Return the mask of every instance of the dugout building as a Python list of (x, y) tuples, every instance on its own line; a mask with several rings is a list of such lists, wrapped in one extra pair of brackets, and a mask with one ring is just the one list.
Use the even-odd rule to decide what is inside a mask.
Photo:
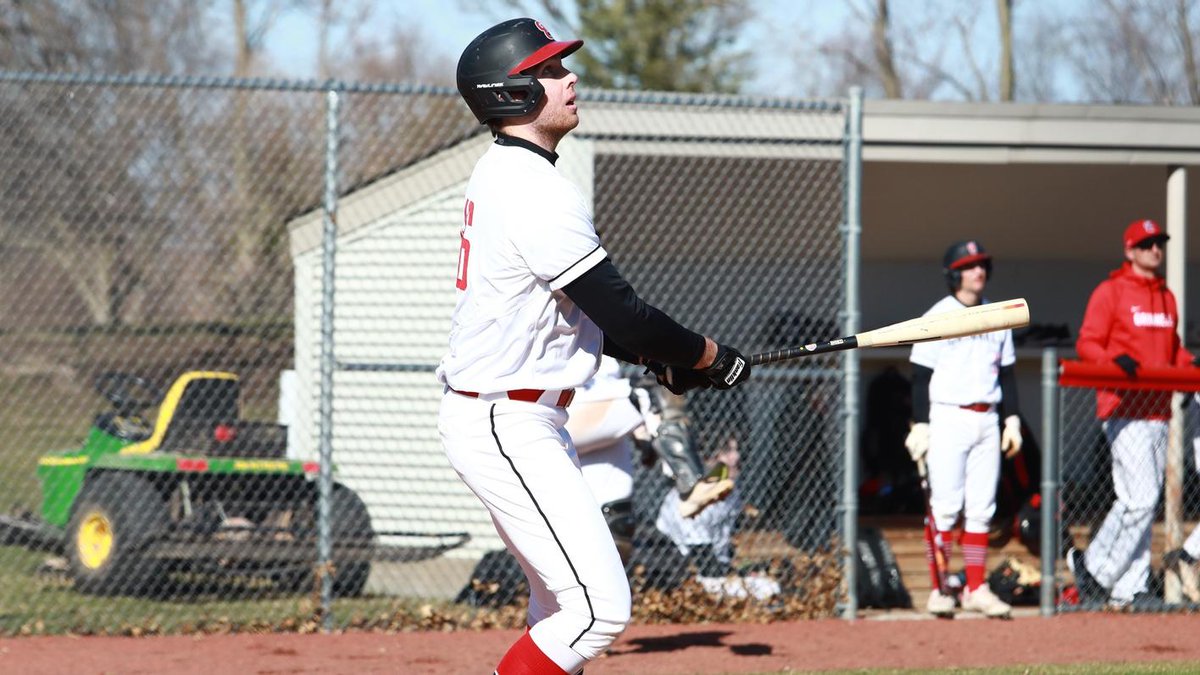
[[(1057, 342), (1068, 357), (1091, 289), (1122, 261), (1120, 232), (1134, 218), (1157, 218), (1171, 233), (1172, 282), (1184, 317), (1197, 317), (1197, 274), (1183, 275), (1177, 261), (1198, 259), (1187, 223), (1196, 222), (1200, 176), (1189, 180), (1187, 168), (1200, 163), (1200, 111), (1190, 108), (867, 101), (863, 109), (860, 256), (854, 261), (845, 254), (844, 109), (836, 105), (804, 105), (699, 97), (695, 99), (601, 101), (581, 107), (582, 125), (559, 146), (560, 168), (592, 202), (605, 247), (643, 295), (686, 324), (751, 351), (839, 334), (847, 272), (858, 274), (862, 329), (919, 315), (946, 292), (939, 266), (943, 252), (951, 241), (977, 237), (996, 258), (990, 298), (1025, 297), (1031, 304), (1035, 330), (1024, 332), (1017, 348), (1022, 407), (1036, 435), (1040, 430), (1041, 347)], [(410, 570), (400, 576), (426, 593), (441, 582), (448, 594), (457, 589), (481, 554), (502, 547), (485, 512), (444, 460), (434, 423), (442, 390), (433, 378), (453, 309), (463, 194), (472, 166), (492, 140), (483, 133), (445, 143), (441, 150), (344, 194), (339, 201), (334, 324), (334, 451), (340, 477), (367, 502), (377, 529), (423, 532), (470, 531), (472, 542), (426, 564), (437, 573)], [(712, 434), (739, 433), (751, 448), (784, 444), (794, 483), (775, 481), (779, 461), (747, 466), (748, 501), (786, 506), (789, 543), (803, 547), (827, 538), (836, 526), (842, 446), (842, 375), (836, 355), (812, 365), (802, 380), (766, 373), (736, 398), (700, 402), (700, 414), (725, 421)], [(295, 375), (302, 384), (287, 417), (315, 419), (319, 376), (322, 216), (318, 209), (289, 223), (295, 278)], [(888, 369), (907, 377), (907, 349), (862, 350), (858, 426), (867, 422), (868, 386)], [(293, 454), (315, 456), (317, 439), (295, 434)], [(779, 420), (793, 417), (804, 421), (781, 428)]]

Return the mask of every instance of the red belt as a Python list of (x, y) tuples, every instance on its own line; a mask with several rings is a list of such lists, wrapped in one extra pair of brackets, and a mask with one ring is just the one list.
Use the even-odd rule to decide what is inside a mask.
[(994, 404), (982, 403), (974, 403), (961, 405), (959, 407), (963, 409), (981, 413), (991, 412), (994, 408)]
[[(516, 389), (498, 394), (512, 400), (516, 400), (525, 402), (536, 403), (546, 394), (547, 390), (537, 389)], [(575, 393), (575, 389), (567, 389), (560, 392), (553, 406), (566, 408), (572, 401)], [(480, 392), (461, 391), (450, 387), (446, 387), (451, 391), (463, 396), (474, 398), (481, 398)]]

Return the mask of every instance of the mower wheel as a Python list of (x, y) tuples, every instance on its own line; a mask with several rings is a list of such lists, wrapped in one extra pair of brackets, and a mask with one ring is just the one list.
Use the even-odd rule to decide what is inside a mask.
[(366, 505), (354, 491), (340, 484), (334, 484), (330, 503), (331, 525), (335, 548), (335, 558), (334, 562), (336, 569), (333, 585), (333, 594), (337, 597), (357, 597), (361, 595), (370, 571), (370, 562), (366, 560), (355, 560), (339, 561), (336, 557), (336, 546), (340, 540), (347, 539), (358, 543), (374, 541), (374, 533)]
[(165, 500), (151, 484), (136, 474), (105, 472), (88, 478), (74, 504), (68, 524), (66, 546), (70, 569), (77, 588), (84, 592), (103, 595), (148, 593), (157, 589), (162, 580), (158, 562), (143, 555), (143, 547), (167, 529), (169, 518)]
[[(339, 543), (353, 543), (374, 542), (374, 533), (366, 506), (356, 493), (343, 485), (335, 483), (331, 492), (330, 512), (334, 551), (333, 596), (338, 597), (357, 597), (361, 595), (370, 571), (370, 562), (366, 560), (347, 560), (338, 558), (337, 547)], [(314, 589), (314, 578), (311, 568), (307, 567), (278, 574), (275, 578), (281, 588), (290, 591), (305, 591)], [(299, 494), (298, 512), (308, 514), (304, 526), (315, 536), (317, 529), (316, 518), (318, 497), (315, 489)]]

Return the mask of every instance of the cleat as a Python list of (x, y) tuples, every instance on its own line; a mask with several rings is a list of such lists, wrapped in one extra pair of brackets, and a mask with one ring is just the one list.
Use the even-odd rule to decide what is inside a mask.
[(942, 618), (951, 618), (954, 616), (956, 605), (955, 599), (952, 595), (944, 594), (935, 588), (931, 592), (927, 602), (926, 608), (929, 614)]
[(1067, 560), (1068, 567), (1074, 576), (1081, 603), (1085, 605), (1104, 603), (1108, 598), (1108, 592), (1094, 577), (1086, 568), (1084, 552), (1073, 547), (1068, 551)]
[(684, 518), (693, 518), (710, 505), (724, 499), (733, 491), (734, 483), (728, 476), (728, 467), (723, 464), (719, 464), (692, 487), (687, 496), (680, 500), (679, 511)]
[(999, 598), (992, 592), (987, 584), (983, 584), (974, 590), (964, 589), (962, 595), (962, 608), (966, 611), (973, 611), (978, 612), (989, 618), (1010, 618), (1012, 609), (1010, 605)]

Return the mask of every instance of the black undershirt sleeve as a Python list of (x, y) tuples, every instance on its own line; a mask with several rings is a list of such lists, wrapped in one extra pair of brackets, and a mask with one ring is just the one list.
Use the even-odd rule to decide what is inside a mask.
[(637, 364), (641, 363), (640, 357), (636, 354), (625, 349), (605, 335), (602, 352), (606, 355), (625, 362)]
[(658, 309), (644, 302), (607, 257), (563, 288), (564, 293), (604, 332), (605, 353), (626, 361), (637, 363), (639, 358), (657, 361), (667, 365), (690, 368), (703, 356), (706, 342), (703, 336), (685, 328)]
[(930, 409), (929, 386), (933, 370), (924, 366), (913, 364), (912, 391), (912, 420), (917, 423), (928, 423)]
[(999, 382), (1001, 389), (1002, 400), (1000, 404), (1001, 416), (1002, 420), (1011, 415), (1019, 415), (1019, 409), (1017, 383), (1014, 365), (1002, 366), (999, 371)]

